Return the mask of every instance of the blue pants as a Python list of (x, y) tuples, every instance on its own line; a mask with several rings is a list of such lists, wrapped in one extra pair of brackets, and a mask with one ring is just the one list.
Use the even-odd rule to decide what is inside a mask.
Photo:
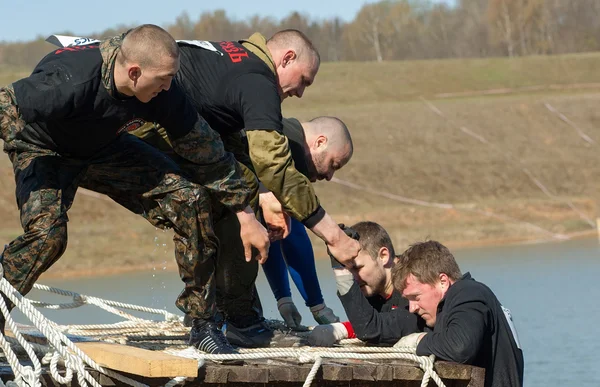
[(290, 235), (287, 238), (271, 243), (268, 259), (262, 266), (267, 279), (275, 297), (278, 300), (283, 297), (290, 297), (291, 293), (289, 279), (287, 272), (288, 268), (293, 281), (308, 307), (314, 306), (323, 303), (323, 298), (316, 271), (314, 255), (311, 242), (308, 236), (304, 224), (292, 218), (292, 226)]

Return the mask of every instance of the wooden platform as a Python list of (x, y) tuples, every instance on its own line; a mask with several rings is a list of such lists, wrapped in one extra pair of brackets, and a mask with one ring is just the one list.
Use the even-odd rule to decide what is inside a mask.
[[(345, 364), (328, 362), (324, 363), (314, 379), (312, 386), (420, 386), (423, 373), (418, 367), (408, 362), (399, 360), (389, 361), (372, 361), (368, 363), (348, 360)], [(239, 366), (230, 366), (214, 364), (208, 364), (198, 371), (197, 379), (185, 383), (186, 387), (201, 386), (242, 386), (246, 387), (267, 385), (272, 386), (302, 386), (310, 370), (310, 365), (298, 365), (277, 360), (263, 363), (249, 363)], [(435, 369), (445, 383), (447, 387), (483, 387), (484, 379), (484, 370), (480, 368), (439, 361), (435, 365)], [(163, 386), (171, 378), (151, 378), (123, 373), (125, 375), (150, 386)], [(100, 375), (95, 371), (90, 372), (97, 378), (102, 386), (127, 386), (104, 375)], [(12, 371), (9, 366), (5, 363), (0, 365), (0, 377), (5, 382), (13, 378)], [(44, 373), (42, 386), (57, 386), (48, 373)], [(75, 381), (67, 386), (79, 386)], [(435, 382), (430, 382), (429, 386), (435, 386)]]
[[(101, 366), (115, 371), (150, 386), (162, 386), (175, 376), (185, 376), (190, 379), (184, 386), (256, 386), (260, 385), (289, 386), (301, 386), (307, 378), (313, 364), (299, 364), (296, 359), (265, 359), (245, 361), (243, 365), (225, 365), (209, 361), (201, 368), (197, 369), (197, 361), (139, 347), (132, 341), (130, 345), (110, 344), (77, 337), (70, 337), (75, 345)], [(404, 360), (377, 360), (325, 359), (311, 386), (420, 386), (423, 376), (421, 369), (412, 362)], [(447, 387), (483, 387), (485, 370), (475, 367), (439, 361), (435, 365), (435, 370), (443, 380)], [(22, 334), (30, 341), (45, 345), (45, 338), (34, 329), (20, 326)], [(14, 374), (0, 351), (0, 378), (4, 381), (13, 380)], [(92, 374), (102, 386), (127, 386), (93, 370)], [(43, 386), (58, 386), (46, 368), (43, 373)], [(284, 339), (278, 339), (279, 344), (286, 344)], [(78, 386), (76, 379), (70, 386)], [(433, 381), (428, 385), (435, 386)]]

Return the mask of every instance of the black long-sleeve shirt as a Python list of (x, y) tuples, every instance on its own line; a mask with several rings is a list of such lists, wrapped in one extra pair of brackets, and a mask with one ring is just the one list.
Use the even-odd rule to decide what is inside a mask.
[(509, 311), (502, 306), (494, 294), (487, 286), (474, 280), (467, 272), (463, 277), (451, 286), (438, 306), (436, 322), (432, 333), (425, 335), (417, 346), (417, 355), (433, 355), (445, 360), (482, 367), (486, 370), (485, 387), (522, 386), (524, 365), (523, 355)]
[(356, 281), (347, 293), (338, 296), (346, 312), (351, 326), (345, 324), (347, 330), (353, 331), (357, 338), (372, 344), (386, 344), (393, 345), (402, 337), (409, 334), (423, 331), (425, 327), (424, 320), (408, 311), (408, 302), (401, 294), (394, 290), (390, 297), (386, 298), (379, 296), (365, 297)]
[[(31, 75), (13, 83), (14, 105), (18, 110), (19, 117), (9, 117), (5, 125), (17, 125), (17, 129), (12, 131), (16, 139), (55, 151), (63, 156), (81, 159), (89, 158), (112, 142), (120, 135), (141, 126), (146, 122), (156, 122), (165, 127), (176, 153), (191, 161), (210, 168), (203, 184), (220, 194), (222, 202), (234, 212), (242, 210), (250, 201), (250, 190), (242, 179), (233, 155), (225, 151), (220, 137), (198, 113), (183, 89), (174, 81), (168, 91), (163, 91), (147, 103), (143, 103), (136, 98), (119, 96), (112, 75), (117, 50), (120, 46), (120, 36), (104, 42), (58, 49), (47, 55), (36, 67)], [(6, 100), (11, 98), (9, 89), (0, 89)], [(191, 147), (190, 141), (195, 141), (195, 147)]]

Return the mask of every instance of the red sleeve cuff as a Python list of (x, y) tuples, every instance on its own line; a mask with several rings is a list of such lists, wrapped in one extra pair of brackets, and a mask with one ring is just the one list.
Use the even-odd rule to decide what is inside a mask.
[(356, 338), (356, 335), (352, 326), (350, 322), (348, 321), (344, 321), (346, 322), (342, 322), (348, 333), (348, 338)]

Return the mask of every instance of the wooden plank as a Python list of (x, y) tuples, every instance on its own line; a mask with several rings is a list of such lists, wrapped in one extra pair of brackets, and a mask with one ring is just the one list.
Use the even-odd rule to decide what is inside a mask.
[(455, 363), (444, 361), (436, 361), (434, 368), (440, 377), (445, 379), (460, 380), (470, 380), (473, 366)]
[(197, 360), (170, 355), (165, 353), (117, 344), (98, 342), (82, 342), (74, 344), (99, 365), (113, 370), (125, 372), (146, 377), (175, 377), (179, 376), (194, 377), (198, 376), (198, 364)]
[(333, 365), (323, 364), (319, 372), (317, 373), (316, 378), (320, 377), (318, 376), (322, 369), (322, 377), (324, 380), (349, 381), (353, 379), (353, 371), (351, 366)]
[[(197, 360), (171, 355), (158, 351), (153, 351), (131, 346), (95, 341), (85, 337), (70, 335), (66, 335), (74, 344), (96, 363), (103, 367), (145, 377), (175, 377), (179, 376), (192, 377), (198, 377), (198, 364)], [(36, 328), (23, 325), (18, 325), (19, 330), (26, 340), (43, 345), (48, 345), (47, 338), (40, 333)], [(15, 337), (12, 331), (6, 330), (6, 336)]]
[(376, 380), (379, 381), (392, 381), (393, 379), (393, 369), (391, 366), (387, 365), (379, 365), (377, 366), (376, 375)]
[(309, 366), (304, 366), (297, 365), (293, 366), (275, 367), (270, 367), (269, 372), (269, 382), (275, 382), (279, 381), (286, 382), (301, 382), (305, 381), (310, 371), (311, 367)]
[(468, 387), (482, 387), (484, 386), (485, 378), (485, 370), (484, 368), (476, 367), (472, 367), (471, 378), (469, 382)]
[(416, 380), (422, 380), (424, 374), (422, 370), (417, 366), (413, 364), (392, 364), (393, 372), (393, 376), (394, 380), (409, 380), (407, 381)]
[(353, 379), (355, 380), (374, 381), (378, 380), (377, 377), (377, 365), (354, 365), (353, 368)]
[(253, 366), (231, 366), (227, 382), (257, 383), (269, 383), (269, 372), (268, 368), (259, 367)]
[(226, 384), (228, 379), (230, 368), (218, 365), (208, 365), (208, 364), (199, 370), (198, 381), (204, 383), (209, 383)]

